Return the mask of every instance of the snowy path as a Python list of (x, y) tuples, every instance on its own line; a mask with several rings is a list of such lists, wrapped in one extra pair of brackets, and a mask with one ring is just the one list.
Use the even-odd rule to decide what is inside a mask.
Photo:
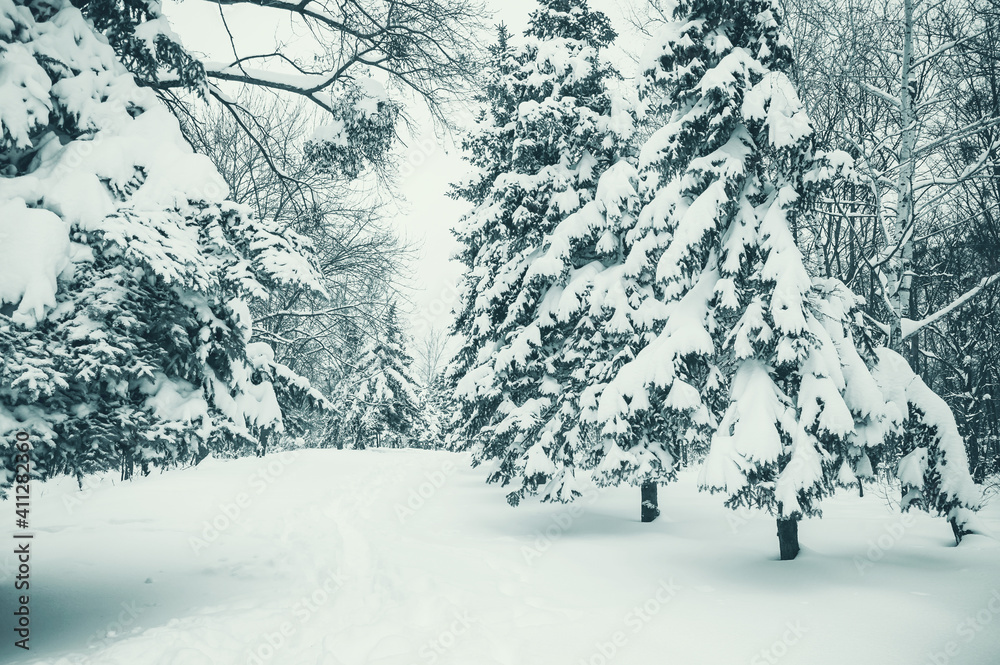
[[(1000, 661), (1000, 543), (973, 536), (959, 548), (949, 547), (950, 531), (943, 520), (895, 515), (878, 499), (841, 495), (826, 503), (826, 517), (801, 525), (803, 552), (795, 562), (777, 562), (773, 521), (762, 515), (737, 516), (695, 489), (692, 474), (660, 492), (665, 516), (649, 526), (637, 522), (638, 490), (618, 489), (587, 496), (574, 506), (536, 505), (507, 508), (500, 488), (486, 486), (461, 455), (420, 451), (307, 451), (258, 459), (220, 461), (112, 487), (109, 480), (82, 495), (66, 480), (46, 484), (32, 506), (37, 528), (33, 565), (31, 658), (23, 658), (6, 640), (0, 649), (0, 662), (121, 665), (343, 665), (378, 664), (544, 665), (801, 663), (810, 665), (883, 663), (992, 665)], [(1000, 533), (1000, 505), (982, 515), (987, 526)], [(0, 556), (0, 578), (7, 598), (10, 560)]]

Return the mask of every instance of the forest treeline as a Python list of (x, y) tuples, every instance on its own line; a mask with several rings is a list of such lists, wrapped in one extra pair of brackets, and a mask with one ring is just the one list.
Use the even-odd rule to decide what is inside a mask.
[[(255, 53), (236, 52), (234, 29), (223, 19), (220, 39), (234, 44), (231, 62), (210, 61), (185, 49), (155, 1), (17, 0), (0, 7), (0, 48), (9, 73), (0, 84), (0, 210), (0, 429), (35, 436), (35, 472), (41, 477), (120, 469), (123, 478), (219, 455), (263, 454), (274, 447), (418, 447), (468, 450), (516, 504), (528, 496), (569, 502), (588, 481), (641, 486), (643, 520), (657, 516), (656, 488), (688, 466), (701, 468), (699, 483), (734, 507), (762, 507), (777, 516), (783, 558), (796, 552), (795, 524), (836, 487), (897, 482), (903, 507), (917, 506), (947, 517), (959, 541), (981, 499), (979, 486), (1000, 474), (1000, 412), (997, 407), (1000, 256), (1000, 93), (997, 0), (699, 0), (634, 2), (616, 22), (583, 0), (540, 0), (523, 35), (490, 23), (475, 0), (305, 2), (215, 1), (280, 13), (307, 37)], [(414, 250), (394, 231), (399, 165), (423, 115), (462, 146), (470, 174), (451, 190), (471, 211), (452, 221), (465, 269), (454, 319), (418, 341), (407, 334), (407, 260)], [(616, 48), (636, 64), (616, 68), (607, 57)], [(458, 125), (471, 104), (473, 126)]]

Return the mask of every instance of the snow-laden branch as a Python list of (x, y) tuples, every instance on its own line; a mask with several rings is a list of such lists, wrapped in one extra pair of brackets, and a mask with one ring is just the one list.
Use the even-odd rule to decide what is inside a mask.
[(912, 69), (918, 67), (932, 60), (945, 52), (974, 39), (975, 39), (987, 33), (985, 28), (979, 32), (957, 39), (945, 43), (929, 53), (919, 58), (914, 59), (911, 65)]
[(983, 279), (975, 286), (961, 296), (933, 314), (917, 321), (902, 319), (902, 337), (905, 339), (923, 328), (940, 320), (961, 307), (985, 289), (1000, 280), (1000, 273), (996, 273)]
[(899, 98), (894, 96), (887, 92), (865, 81), (860, 81), (860, 87), (875, 96), (893, 105), (898, 110), (900, 107), (900, 102)]
[(240, 64), (229, 64), (206, 61), (204, 63), (206, 76), (213, 79), (235, 82), (281, 90), (307, 96), (330, 87), (339, 79), (338, 73), (326, 75), (314, 74), (301, 74), (270, 72), (256, 68), (247, 68)]
[(256, 321), (262, 321), (282, 317), (291, 317), (306, 318), (332, 316), (341, 312), (351, 310), (358, 309), (360, 306), (374, 303), (354, 303), (356, 304), (326, 308), (320, 310), (310, 311), (283, 310), (256, 316)]
[(914, 147), (914, 155), (917, 156), (931, 152), (943, 146), (957, 141), (984, 130), (1000, 125), (1000, 116), (988, 116), (970, 123), (950, 133), (918, 146)]

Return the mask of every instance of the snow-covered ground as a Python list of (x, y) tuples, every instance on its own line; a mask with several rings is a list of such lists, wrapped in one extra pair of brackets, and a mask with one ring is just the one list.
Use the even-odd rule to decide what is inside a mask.
[[(626, 488), (590, 493), (575, 505), (506, 505), (502, 489), (485, 484), (463, 455), (407, 450), (316, 450), (229, 461), (209, 460), (198, 467), (117, 484), (110, 477), (81, 493), (69, 479), (35, 485), (33, 498), (32, 629), (30, 659), (3, 640), (0, 662), (197, 665), (257, 664), (328, 665), (378, 664), (542, 665), (803, 663), (811, 665), (1000, 663), (1000, 543), (986, 536), (972, 536), (956, 549), (944, 520), (894, 514), (874, 492), (863, 500), (845, 493), (825, 502), (825, 518), (801, 524), (802, 554), (793, 562), (778, 562), (774, 522), (765, 515), (731, 513), (713, 496), (697, 493), (691, 472), (659, 493), (664, 514), (655, 524), (638, 523), (638, 490)], [(995, 502), (980, 515), (984, 527), (1000, 533), (1000, 506)], [(0, 554), (1, 587), (10, 594), (13, 558)]]

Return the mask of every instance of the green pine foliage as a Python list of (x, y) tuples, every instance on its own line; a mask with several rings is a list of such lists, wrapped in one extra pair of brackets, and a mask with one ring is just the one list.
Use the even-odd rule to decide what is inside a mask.
[(516, 505), (524, 496), (539, 494), (545, 500), (569, 501), (579, 495), (577, 473), (585, 440), (579, 420), (581, 377), (571, 376), (579, 360), (567, 345), (577, 322), (578, 306), (560, 307), (558, 298), (573, 279), (574, 261), (563, 261), (563, 246), (553, 247), (553, 234), (566, 219), (595, 200), (598, 176), (618, 159), (632, 130), (632, 116), (607, 88), (618, 76), (599, 56), (615, 35), (607, 18), (580, 0), (545, 0), (533, 14), (521, 46), (501, 27), (483, 83), (483, 113), (464, 145), (475, 174), (454, 192), (476, 206), (456, 231), (463, 246), (459, 258), (468, 269), (453, 331), (464, 341), (448, 373), (456, 389), (459, 429), (451, 435), (469, 439), (475, 464), (489, 464), (491, 481), (511, 486), (507, 500)]
[(388, 313), (382, 334), (366, 340), (353, 364), (353, 371), (342, 380), (336, 389), (333, 400), (340, 414), (339, 431), (342, 447), (361, 449), (371, 447), (408, 447), (421, 444), (421, 438), (426, 443), (433, 426), (428, 420), (424, 411), (418, 383), (413, 374), (413, 359), (406, 347), (406, 338), (401, 330), (394, 304)]
[[(124, 465), (147, 469), (191, 462), (211, 452), (236, 453), (257, 451), (268, 436), (286, 430), (281, 411), (291, 405), (325, 406), (325, 398), (275, 360), (266, 345), (254, 343), (248, 305), (278, 286), (322, 294), (305, 239), (253, 216), (247, 208), (226, 201), (227, 186), (206, 157), (192, 153), (175, 119), (151, 90), (138, 84), (122, 63), (143, 40), (142, 22), (155, 17), (155, 5), (86, 4), (86, 15), (66, 1), (14, 2), (0, 6), (0, 44), (6, 74), (0, 83), (2, 137), (0, 146), (0, 348), (0, 435), (6, 440), (22, 429), (34, 438), (33, 469), (42, 478), (61, 473), (78, 475)], [(110, 45), (87, 16), (116, 36)], [(12, 457), (4, 455), (8, 480)]]
[(677, 4), (673, 18), (652, 41), (642, 59), (643, 92), (662, 106), (666, 121), (640, 148), (639, 167), (643, 205), (624, 264), (640, 286), (653, 289), (658, 306), (650, 305), (633, 359), (623, 363), (601, 389), (596, 412), (606, 431), (628, 441), (647, 436), (657, 441), (671, 459), (681, 443), (709, 451), (699, 479), (702, 487), (725, 494), (729, 507), (758, 506), (786, 519), (819, 514), (819, 500), (833, 489), (841, 463), (852, 449), (881, 444), (889, 425), (884, 402), (854, 341), (857, 300), (842, 284), (811, 279), (795, 243), (796, 220), (810, 196), (850, 164), (845, 154), (822, 154), (814, 148), (812, 126), (784, 72), (791, 65), (791, 51), (781, 31), (779, 10), (771, 0), (689, 0)]

